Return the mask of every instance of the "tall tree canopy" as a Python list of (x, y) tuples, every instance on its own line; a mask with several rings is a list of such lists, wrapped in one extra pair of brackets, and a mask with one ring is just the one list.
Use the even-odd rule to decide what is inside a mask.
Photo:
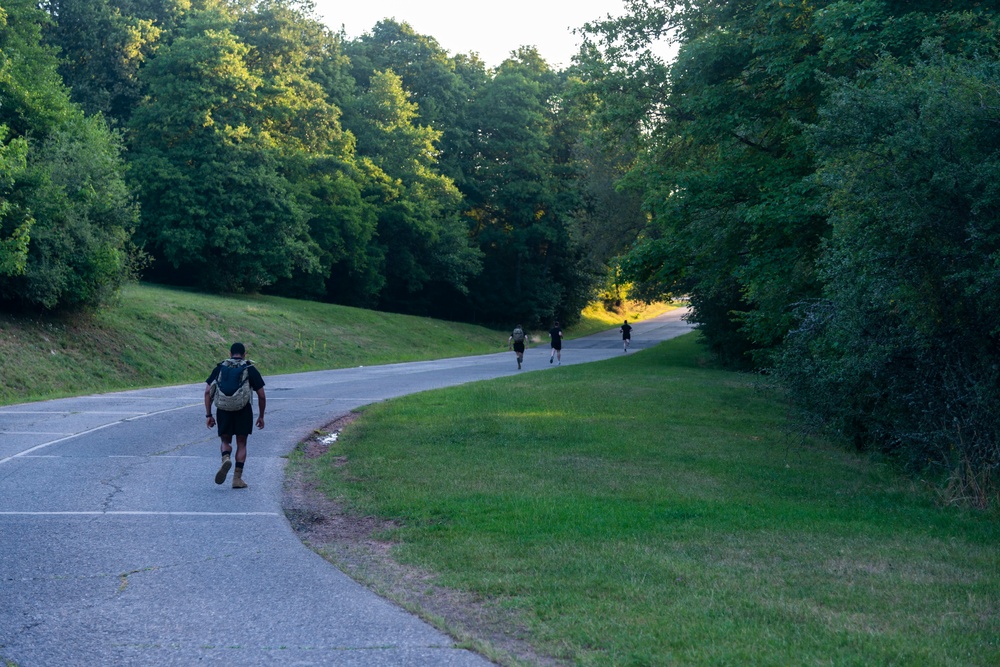
[(472, 235), (484, 253), (484, 269), (470, 298), (470, 310), (487, 315), (505, 313), (517, 320), (533, 326), (559, 318), (566, 322), (575, 319), (591, 292), (596, 277), (586, 274), (580, 252), (576, 214), (579, 207), (577, 185), (569, 163), (568, 138), (557, 134), (556, 112), (563, 90), (563, 79), (549, 68), (534, 49), (523, 48), (500, 66), (491, 80), (481, 87), (472, 106), (477, 125), (472, 145), (471, 179), (466, 183), (467, 215), (472, 222)]
[(30, 0), (15, 0), (0, 7), (0, 300), (9, 306), (37, 309), (75, 308), (98, 303), (131, 275), (137, 258), (130, 239), (138, 215), (123, 177), (124, 170), (119, 139), (108, 130), (101, 117), (85, 118), (83, 112), (72, 103), (58, 73), (55, 50), (42, 43), (41, 29), (49, 18)]
[[(998, 331), (992, 313), (995, 204), (989, 184), (998, 147), (993, 127), (993, 69), (1000, 34), (997, 3), (973, 1), (917, 2), (866, 0), (670, 2), (631, 0), (629, 16), (588, 26), (596, 44), (582, 58), (613, 140), (632, 140), (638, 158), (628, 180), (640, 186), (651, 221), (626, 258), (632, 277), (663, 293), (690, 294), (694, 318), (712, 349), (734, 364), (774, 369), (810, 417), (863, 448), (880, 448), (915, 465), (941, 464), (949, 470), (991, 474), (1000, 467), (1000, 425), (983, 406), (995, 402)], [(672, 65), (659, 61), (649, 46), (668, 34), (679, 42), (679, 55)]]
[(391, 71), (372, 73), (368, 86), (349, 107), (349, 125), (356, 132), (358, 151), (363, 156), (369, 173), (366, 194), (377, 207), (379, 245), (384, 249), (386, 288), (380, 299), (387, 308), (414, 312), (434, 312), (428, 299), (436, 293), (427, 289), (449, 287), (459, 293), (465, 292), (467, 279), (479, 270), (477, 253), (470, 246), (467, 231), (459, 215), (461, 195), (451, 180), (436, 171), (436, 146), (441, 134), (427, 126), (415, 125), (419, 109), (404, 89), (400, 78)]
[[(792, 304), (819, 295), (816, 267), (820, 244), (830, 229), (822, 195), (811, 176), (817, 167), (803, 128), (815, 122), (827, 88), (827, 76), (853, 77), (872, 65), (882, 51), (910, 59), (924, 36), (948, 35), (948, 48), (968, 53), (991, 44), (990, 21), (978, 2), (949, 2), (945, 8), (871, 0), (852, 2), (825, 0), (791, 3), (781, 1), (677, 3), (633, 0), (631, 16), (590, 26), (605, 48), (589, 63), (605, 104), (604, 118), (623, 135), (641, 139), (640, 177), (653, 223), (631, 257), (636, 279), (658, 284), (662, 290), (690, 294), (696, 317), (712, 348), (735, 363), (767, 363), (768, 354), (797, 322)], [(672, 31), (681, 46), (677, 60), (668, 67), (642, 46)]]

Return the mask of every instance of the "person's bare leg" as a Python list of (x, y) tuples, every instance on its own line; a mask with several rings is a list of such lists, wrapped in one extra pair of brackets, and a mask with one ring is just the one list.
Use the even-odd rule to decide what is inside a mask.
[(232, 450), (232, 436), (220, 436), (220, 447), (222, 458), (222, 463), (215, 477), (215, 483), (220, 485), (225, 482), (232, 464), (231, 458)]
[(236, 443), (237, 447), (235, 457), (236, 462), (233, 481), (233, 488), (247, 488), (247, 484), (242, 479), (242, 474), (247, 452), (247, 435), (236, 435)]

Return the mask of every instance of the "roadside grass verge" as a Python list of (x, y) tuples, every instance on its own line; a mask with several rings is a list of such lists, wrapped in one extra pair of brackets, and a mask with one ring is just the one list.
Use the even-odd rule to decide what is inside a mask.
[(411, 396), (367, 407), (320, 459), (293, 459), (292, 466), (308, 466), (321, 488), (355, 515), (380, 517), (395, 559), (428, 571), (437, 586), (469, 594), (516, 621), (538, 652), (571, 665), (1000, 665), (1000, 522), (998, 514), (940, 507), (929, 488), (864, 458), (822, 442), (792, 442), (784, 429), (783, 407), (748, 377), (712, 368), (691, 334), (653, 349), (601, 363), (557, 368)]
[(247, 344), (249, 355), (266, 375), (506, 351), (507, 335), (484, 327), (269, 296), (216, 296), (145, 284), (126, 287), (117, 302), (94, 313), (56, 318), (29, 318), (0, 313), (0, 405), (69, 395), (203, 381), (215, 363), (228, 355), (229, 345), (237, 339)]

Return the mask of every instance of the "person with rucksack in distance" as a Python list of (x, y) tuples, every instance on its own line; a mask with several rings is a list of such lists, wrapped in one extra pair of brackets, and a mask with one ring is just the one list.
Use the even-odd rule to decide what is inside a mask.
[(630, 334), (632, 327), (628, 323), (627, 319), (625, 319), (620, 331), (622, 335), (623, 343), (623, 351), (627, 353), (630, 342), (631, 335)]
[(509, 339), (509, 349), (513, 349), (516, 354), (518, 369), (520, 370), (522, 367), (523, 356), (525, 348), (525, 340), (526, 336), (522, 327), (519, 323), (514, 329)]
[[(218, 427), (217, 433), (221, 441), (222, 464), (215, 476), (215, 483), (220, 485), (224, 483), (232, 466), (232, 439), (236, 439), (235, 467), (232, 488), (237, 489), (248, 488), (242, 477), (247, 451), (247, 440), (253, 429), (252, 391), (258, 396), (258, 415), (256, 426), (263, 430), (266, 401), (264, 389), (265, 382), (253, 362), (245, 358), (247, 350), (241, 342), (231, 344), (230, 358), (219, 363), (208, 377), (204, 394), (207, 428)], [(217, 408), (214, 418), (212, 412), (213, 402)]]
[(553, 361), (553, 357), (557, 358), (560, 366), (561, 364), (561, 346), (563, 333), (562, 332), (558, 321), (554, 321), (552, 329), (549, 332), (551, 340), (550, 365)]

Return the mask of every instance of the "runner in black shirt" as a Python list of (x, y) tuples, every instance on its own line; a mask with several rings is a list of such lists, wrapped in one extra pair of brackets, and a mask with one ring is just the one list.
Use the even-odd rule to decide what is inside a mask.
[(623, 351), (627, 353), (631, 338), (630, 334), (632, 327), (628, 323), (627, 318), (620, 329), (622, 335), (623, 343)]
[(559, 326), (559, 322), (555, 321), (552, 328), (549, 332), (551, 340), (550, 364), (553, 363), (553, 357), (557, 358), (560, 366), (561, 364), (561, 354), (562, 332)]

